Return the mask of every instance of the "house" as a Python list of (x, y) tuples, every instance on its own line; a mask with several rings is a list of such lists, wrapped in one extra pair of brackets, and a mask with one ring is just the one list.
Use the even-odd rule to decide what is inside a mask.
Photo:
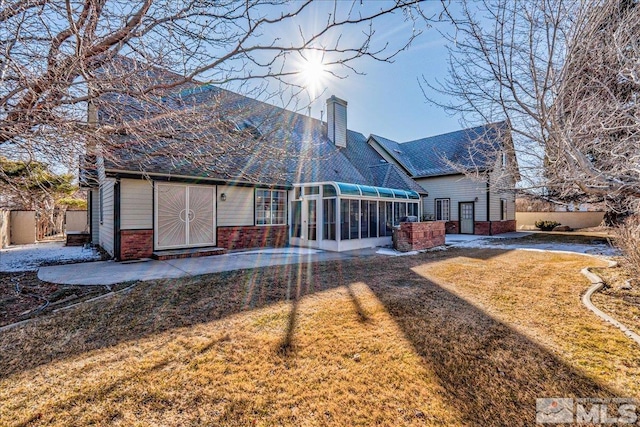
[[(376, 136), (367, 137), (347, 128), (347, 102), (333, 96), (327, 100), (327, 121), (323, 122), (212, 86), (187, 87), (161, 100), (177, 110), (198, 108), (211, 116), (206, 125), (197, 129), (198, 123), (171, 123), (171, 131), (160, 132), (153, 138), (138, 139), (135, 133), (118, 135), (118, 148), (107, 156), (99, 153), (81, 175), (96, 177), (93, 185), (88, 184), (92, 240), (117, 259), (124, 260), (161, 256), (175, 250), (210, 254), (220, 248), (231, 250), (257, 247), (293, 245), (336, 251), (390, 245), (393, 227), (404, 217), (432, 214), (433, 190), (437, 200), (448, 198), (448, 207), (440, 202), (438, 219), (454, 223), (458, 216), (444, 217), (443, 210), (470, 197), (472, 216), (488, 199), (485, 188), (474, 188), (475, 193), (456, 189), (469, 184), (463, 176), (446, 175), (441, 185), (435, 177), (416, 176), (405, 162), (388, 155)], [(110, 122), (110, 108), (121, 109), (129, 100), (109, 99), (97, 107), (97, 121)], [(470, 230), (461, 226), (460, 232), (479, 232), (477, 223)]]
[(518, 179), (516, 157), (510, 147), (509, 128), (507, 122), (500, 122), (412, 141), (400, 143), (375, 135), (370, 136), (369, 143), (384, 159), (398, 167), (424, 188), (428, 190), (428, 196), (423, 197), (422, 211), (425, 218), (438, 221), (446, 221), (447, 233), (494, 235), (515, 230), (515, 194), (513, 190)]

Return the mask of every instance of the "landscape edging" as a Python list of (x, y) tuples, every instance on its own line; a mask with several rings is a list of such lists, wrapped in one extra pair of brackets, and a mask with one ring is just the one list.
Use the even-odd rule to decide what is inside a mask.
[[(598, 316), (607, 322), (615, 326), (619, 329), (629, 338), (635, 341), (640, 346), (640, 335), (637, 334), (611, 316), (599, 309), (592, 303), (591, 298), (592, 295), (603, 288), (605, 284), (601, 278), (590, 270), (590, 266), (581, 270), (581, 273), (593, 284), (582, 297), (582, 301), (584, 305)], [(609, 268), (617, 267), (617, 262), (613, 261), (609, 261)]]

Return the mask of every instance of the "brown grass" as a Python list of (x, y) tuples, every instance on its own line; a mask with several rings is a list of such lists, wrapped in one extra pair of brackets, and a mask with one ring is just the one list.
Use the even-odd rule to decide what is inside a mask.
[(0, 336), (0, 425), (533, 425), (536, 397), (555, 396), (598, 397), (640, 395), (638, 387), (631, 378), (640, 375), (638, 353), (623, 335), (581, 307), (578, 296), (588, 285), (578, 270), (599, 261), (581, 256), (521, 252), (456, 250), (394, 259), (378, 257), (300, 266), (276, 267), (175, 280), (147, 282), (102, 304), (91, 304), (43, 318)]

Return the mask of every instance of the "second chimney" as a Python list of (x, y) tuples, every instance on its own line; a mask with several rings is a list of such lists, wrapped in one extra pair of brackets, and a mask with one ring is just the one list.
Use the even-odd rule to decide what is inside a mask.
[(337, 147), (346, 147), (347, 139), (347, 102), (334, 96), (327, 99), (327, 135), (330, 141), (332, 141)]

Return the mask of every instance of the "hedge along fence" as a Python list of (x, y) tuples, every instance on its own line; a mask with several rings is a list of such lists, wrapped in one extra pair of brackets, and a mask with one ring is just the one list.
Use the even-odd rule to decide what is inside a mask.
[(535, 222), (540, 220), (551, 221), (555, 221), (561, 224), (575, 229), (593, 227), (599, 226), (602, 222), (605, 212), (516, 212), (517, 229), (535, 229)]

